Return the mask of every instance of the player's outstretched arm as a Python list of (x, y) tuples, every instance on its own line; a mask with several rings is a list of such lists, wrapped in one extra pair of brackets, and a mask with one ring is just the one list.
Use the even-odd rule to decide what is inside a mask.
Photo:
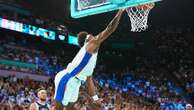
[(98, 47), (99, 49), (100, 44), (106, 39), (115, 31), (118, 26), (119, 22), (121, 18), (122, 13), (126, 10), (123, 9), (121, 10), (119, 10), (115, 17), (113, 19), (109, 24), (105, 30), (100, 33), (95, 37), (91, 40), (89, 42), (86, 48), (86, 50), (90, 53), (91, 53), (95, 52)]
[(100, 44), (106, 39), (115, 31), (119, 24), (121, 17), (121, 16), (125, 10), (123, 9), (121, 10), (119, 10), (115, 17), (113, 19), (109, 24), (106, 29), (97, 35), (96, 38), (97, 42)]

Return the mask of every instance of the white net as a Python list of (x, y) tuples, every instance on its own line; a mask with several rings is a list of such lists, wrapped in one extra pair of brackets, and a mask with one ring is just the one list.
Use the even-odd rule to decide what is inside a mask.
[(138, 32), (145, 31), (148, 27), (147, 21), (148, 23), (148, 17), (150, 10), (154, 8), (154, 3), (147, 5), (143, 5), (135, 7), (131, 7), (126, 9), (129, 17), (130, 17), (131, 25), (131, 31), (134, 32)]

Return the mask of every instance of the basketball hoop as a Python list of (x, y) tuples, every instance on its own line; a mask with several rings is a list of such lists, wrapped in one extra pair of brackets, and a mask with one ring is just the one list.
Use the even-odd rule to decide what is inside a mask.
[(155, 4), (154, 3), (150, 3), (148, 4), (142, 5), (135, 7), (131, 7), (126, 9), (127, 12), (129, 17), (130, 17), (131, 25), (131, 31), (134, 32), (138, 32), (145, 31), (148, 27), (147, 20), (148, 22), (148, 17), (150, 10), (154, 8)]

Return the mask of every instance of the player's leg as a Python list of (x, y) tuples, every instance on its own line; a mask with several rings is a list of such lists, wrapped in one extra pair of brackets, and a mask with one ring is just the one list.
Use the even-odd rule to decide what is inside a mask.
[(81, 85), (81, 81), (77, 79), (73, 78), (70, 78), (67, 84), (66, 83), (66, 88), (63, 100), (62, 99), (62, 104), (64, 107), (65, 105), (64, 110), (73, 110), (73, 106), (76, 101), (77, 101), (79, 93), (79, 89)]
[[(65, 78), (65, 74), (68, 74), (63, 71), (60, 72), (56, 74), (58, 75), (56, 75), (54, 80), (55, 88), (54, 98), (56, 102), (61, 102), (61, 98), (62, 98), (64, 94), (62, 93), (64, 93), (64, 89), (65, 85), (64, 86), (65, 83), (64, 82), (63, 79), (64, 76)], [(63, 83), (62, 85), (63, 82), (64, 84)]]
[(65, 106), (64, 110), (65, 109), (71, 110), (72, 106), (71, 108), (70, 102), (76, 102), (77, 100), (77, 99), (79, 92), (79, 88), (81, 84), (81, 83), (77, 78), (75, 81), (75, 78), (70, 78), (66, 84), (65, 89), (64, 87), (65, 90), (62, 101), (61, 102), (63, 106)]
[(71, 84), (70, 85), (72, 89), (73, 93), (72, 91), (71, 97), (69, 101), (73, 103), (77, 101), (78, 100), (80, 85), (81, 87), (81, 81), (75, 77), (70, 80)]
[[(66, 110), (68, 105), (69, 105), (69, 99), (70, 101), (72, 91), (69, 90), (72, 90), (67, 88), (70, 87), (66, 85), (64, 94), (63, 99), (61, 102), (59, 102), (55, 100), (56, 104), (55, 105), (55, 110)], [(69, 109), (68, 108), (68, 110), (69, 110)]]
[[(71, 93), (70, 89), (71, 90), (68, 85), (68, 83), (71, 77), (70, 76), (67, 72), (66, 74), (66, 71), (62, 71), (58, 73), (55, 77), (55, 82), (54, 80), (55, 84), (55, 93), (54, 98), (56, 102), (58, 102), (57, 110), (59, 109), (62, 110), (66, 108), (63, 108), (63, 107), (64, 106), (67, 106), (68, 105), (71, 94)], [(61, 107), (62, 104), (63, 106), (62, 107)]]
[[(78, 98), (79, 90), (81, 83), (81, 81), (74, 77), (72, 78), (69, 77), (69, 74), (68, 74), (63, 71), (62, 71), (58, 73), (55, 78), (55, 95), (54, 97), (56, 101), (61, 103), (62, 105), (67, 107), (70, 101), (71, 102), (76, 102)], [(62, 106), (59, 106), (59, 110), (61, 107)], [(68, 108), (63, 108), (66, 109)]]
[(60, 102), (56, 102), (55, 109), (53, 110), (64, 110), (64, 107)]
[(69, 103), (68, 106), (64, 106), (63, 104), (59, 102), (55, 102), (54, 108), (51, 109), (54, 110), (75, 110), (73, 108), (73, 104)]

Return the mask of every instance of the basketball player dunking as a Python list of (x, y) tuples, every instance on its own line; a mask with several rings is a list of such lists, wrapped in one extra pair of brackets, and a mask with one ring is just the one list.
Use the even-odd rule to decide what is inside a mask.
[[(88, 89), (88, 93), (91, 97), (92, 100), (93, 98), (93, 104), (100, 105), (100, 102), (98, 97), (96, 94), (94, 83), (92, 77), (93, 72), (96, 65), (97, 56), (98, 54), (98, 50), (103, 41), (109, 37), (116, 29), (118, 26), (122, 14), (125, 10), (123, 10), (125, 9), (119, 10), (115, 17), (113, 19), (104, 31), (95, 36), (91, 35), (86, 32), (80, 32), (78, 35), (78, 42), (81, 48), (71, 63), (69, 63), (66, 69), (59, 72), (55, 77), (55, 93), (54, 98), (57, 103), (55, 109), (57, 110), (61, 110), (58, 105), (62, 104), (64, 107), (61, 109), (66, 110), (69, 103), (73, 103), (77, 101), (79, 92), (79, 90), (82, 81), (86, 81), (86, 84)], [(100, 108), (97, 109), (100, 110)]]

